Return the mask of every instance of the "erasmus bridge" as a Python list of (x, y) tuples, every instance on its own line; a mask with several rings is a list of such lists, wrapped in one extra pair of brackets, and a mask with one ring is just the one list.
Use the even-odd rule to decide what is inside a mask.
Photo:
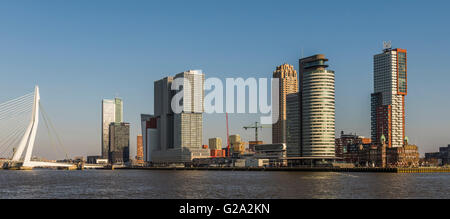
[(40, 111), (49, 132), (50, 134), (49, 124), (53, 127), (45, 112), (40, 104), (39, 86), (36, 86), (34, 92), (25, 95), (2, 103), (0, 103), (0, 158), (2, 158), (3, 163), (8, 165), (7, 167), (29, 168), (40, 167), (72, 167), (75, 165), (67, 163), (36, 161), (32, 159), (32, 155), (35, 144), (36, 135), (38, 130), (39, 119)]

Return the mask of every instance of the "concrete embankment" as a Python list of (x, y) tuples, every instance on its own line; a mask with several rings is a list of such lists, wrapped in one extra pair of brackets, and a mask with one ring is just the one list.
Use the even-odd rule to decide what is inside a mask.
[(195, 170), (218, 171), (287, 171), (310, 172), (375, 172), (398, 173), (417, 173), (450, 172), (450, 168), (441, 168), (437, 167), (425, 168), (359, 168), (361, 167), (353, 168), (347, 168), (325, 167), (132, 167), (134, 168), (126, 167), (115, 169), (130, 169), (153, 170)]
[[(396, 173), (450, 173), (450, 168), (434, 167), (408, 168), (364, 168), (360, 167), (350, 168), (328, 167), (113, 167), (115, 168), (107, 167), (102, 168), (95, 168), (102, 170), (170, 170), (187, 171), (191, 170), (216, 171), (271, 171), (314, 172), (373, 172)], [(33, 168), (0, 168), (0, 169), (19, 170), (30, 170)], [(73, 170), (78, 169), (74, 167), (72, 168), (53, 168), (51, 169), (68, 170)]]
[(397, 168), (397, 172), (400, 173), (450, 173), (450, 168)]

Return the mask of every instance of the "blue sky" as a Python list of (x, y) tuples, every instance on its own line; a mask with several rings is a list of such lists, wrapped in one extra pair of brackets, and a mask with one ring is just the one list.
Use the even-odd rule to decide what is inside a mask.
[[(336, 72), (336, 131), (356, 132), (367, 137), (370, 133), (370, 94), (373, 89), (372, 55), (381, 52), (383, 40), (391, 40), (394, 47), (408, 49), (408, 73), (409, 93), (406, 99), (407, 123), (407, 134), (411, 142), (419, 145), (421, 153), (437, 150), (439, 146), (450, 144), (449, 126), (450, 120), (449, 108), (450, 54), (449, 3), (445, 1), (232, 1), (150, 1), (90, 0), (68, 1), (46, 0), (0, 0), (0, 103), (32, 91), (35, 84), (40, 84), (42, 103), (51, 117), (71, 155), (100, 154), (101, 98), (112, 98), (117, 95), (124, 99), (124, 119), (132, 124), (132, 155), (135, 154), (135, 136), (140, 133), (139, 113), (153, 113), (153, 81), (189, 69), (202, 69), (207, 77), (270, 77), (276, 66), (286, 62), (298, 68), (297, 63), (303, 52), (305, 56), (323, 52), (330, 60), (330, 68)], [(257, 115), (231, 114), (230, 119), (230, 133), (240, 133), (246, 141), (254, 138), (253, 130), (246, 131), (241, 128), (257, 120)], [(225, 138), (225, 115), (205, 115), (205, 138), (218, 135)], [(35, 154), (50, 157), (56, 157), (45, 141), (46, 132), (41, 130)], [(271, 140), (271, 129), (264, 129), (260, 135), (266, 142)]]

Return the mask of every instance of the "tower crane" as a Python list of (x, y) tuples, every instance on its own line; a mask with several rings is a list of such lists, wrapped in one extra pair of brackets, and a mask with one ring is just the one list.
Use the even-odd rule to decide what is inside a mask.
[(267, 128), (272, 127), (269, 125), (262, 125), (257, 122), (254, 123), (254, 124), (242, 127), (246, 130), (249, 129), (255, 129), (255, 141), (258, 141), (258, 129)]

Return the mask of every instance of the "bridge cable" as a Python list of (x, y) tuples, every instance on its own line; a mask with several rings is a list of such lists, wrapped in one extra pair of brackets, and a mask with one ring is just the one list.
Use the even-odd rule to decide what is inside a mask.
[(65, 154), (65, 158), (68, 159), (69, 159), (67, 151), (67, 149), (63, 143), (62, 142), (58, 134), (58, 133), (54, 127), (54, 126), (48, 115), (44, 109), (41, 103), (39, 103), (39, 106), (41, 110), (43, 117), (45, 117), (54, 133), (58, 142)]
[(11, 159), (14, 151), (20, 142), (24, 135), (31, 118), (31, 113), (33, 108), (34, 96), (34, 92), (27, 94), (20, 97), (1, 103), (0, 104), (0, 156), (4, 158)]
[(13, 110), (11, 108), (15, 107), (32, 102), (34, 100), (33, 96), (30, 96), (30, 97), (17, 101), (7, 103), (0, 106), (0, 112), (3, 111), (9, 111)]
[(8, 130), (11, 130), (11, 125), (26, 123), (30, 121), (30, 118), (23, 116), (22, 117), (16, 116), (5, 122), (2, 122), (2, 126), (0, 126), (0, 136), (5, 135), (5, 132), (6, 134)]
[[(47, 129), (47, 133), (49, 138), (50, 145), (54, 147), (58, 152), (61, 152), (59, 148), (55, 146), (55, 145), (53, 141), (53, 136), (51, 134), (51, 129), (49, 127), (47, 119), (44, 114), (42, 114), (44, 122), (45, 125)], [(63, 152), (62, 152), (63, 154), (65, 153)]]
[(31, 103), (26, 105), (25, 105), (15, 108), (10, 111), (0, 112), (0, 119), (3, 119), (8, 118), (8, 115), (11, 114), (13, 115), (18, 114), (25, 111), (30, 110), (31, 107), (32, 109), (32, 105)]
[(27, 94), (23, 96), (10, 100), (2, 103), (0, 103), (0, 107), (2, 107), (6, 105), (12, 104), (14, 102), (19, 102), (26, 98), (33, 97), (34, 97), (34, 92)]
[[(13, 130), (11, 134), (10, 134), (5, 138), (4, 138), (0, 147), (2, 149), (0, 153), (2, 155), (10, 149), (11, 145), (13, 145), (14, 148), (14, 146), (20, 140), (23, 135), (25, 131), (26, 125), (21, 125), (23, 126), (19, 126)], [(15, 144), (13, 144), (14, 142)]]
[(27, 102), (19, 103), (15, 105), (10, 106), (0, 109), (0, 115), (5, 115), (5, 114), (17, 112), (19, 110), (24, 108), (28, 108), (31, 104), (32, 107), (32, 102), (30, 101)]
[[(17, 132), (14, 136), (14, 137), (9, 140), (9, 145), (4, 145), (2, 148), (2, 152), (0, 154), (5, 158), (11, 159), (9, 158), (11, 158), (14, 151), (15, 151), (15, 147), (11, 147), (10, 145), (17, 145), (19, 142), (19, 140), (23, 134), (22, 132)], [(7, 146), (9, 147), (4, 147)]]
[[(8, 132), (10, 134), (14, 132), (16, 129), (13, 128), (21, 128), (25, 129), (25, 128), (27, 124), (27, 118), (23, 117), (24, 118), (19, 118), (15, 120), (5, 123), (6, 125), (2, 127), (1, 132), (2, 130), (1, 134), (2, 138), (0, 139), (4, 139), (8, 136)], [(10, 124), (11, 123), (13, 124)], [(8, 130), (5, 130), (6, 129)], [(4, 136), (6, 137), (3, 137)]]

